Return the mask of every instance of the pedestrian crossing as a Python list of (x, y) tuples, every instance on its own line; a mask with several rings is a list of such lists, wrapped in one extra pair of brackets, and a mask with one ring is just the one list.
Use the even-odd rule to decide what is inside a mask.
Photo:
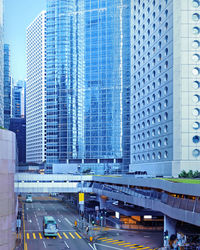
[(104, 237), (100, 238), (98, 238), (98, 240), (104, 243), (108, 243), (113, 245), (117, 245), (121, 247), (137, 250), (154, 250), (149, 247), (146, 247), (142, 245), (136, 244), (130, 243), (132, 242), (127, 242), (120, 240), (116, 240), (112, 238)]
[[(75, 231), (71, 232), (59, 232), (57, 233), (57, 237), (48, 237), (44, 236), (42, 232), (25, 232), (25, 236), (26, 240), (30, 240), (43, 239), (75, 239), (73, 240), (78, 239), (82, 239), (81, 235), (77, 232), (73, 232)], [(17, 234), (17, 239), (21, 239), (22, 238), (22, 234), (20, 233)]]

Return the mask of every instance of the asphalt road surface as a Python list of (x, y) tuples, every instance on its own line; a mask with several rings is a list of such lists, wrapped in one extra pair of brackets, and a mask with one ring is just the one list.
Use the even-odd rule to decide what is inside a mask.
[[(74, 221), (78, 219), (77, 211), (60, 201), (59, 199), (46, 197), (33, 197), (33, 203), (24, 203), (25, 234), (25, 240), (27, 244), (27, 250), (62, 250), (66, 249), (73, 250), (119, 250), (123, 249), (146, 250), (155, 249), (162, 246), (162, 232), (129, 231), (106, 229), (104, 232), (100, 233), (98, 239), (94, 243), (90, 243), (84, 236), (84, 234), (80, 233), (74, 226)], [(56, 219), (59, 232), (57, 237), (44, 237), (43, 232), (43, 217), (47, 215), (52, 216)]]
[[(74, 221), (78, 219), (76, 214), (72, 213), (71, 210), (67, 209), (61, 202), (54, 200), (49, 201), (44, 198), (40, 197), (41, 199), (35, 200), (31, 203), (25, 203), (25, 235), (27, 246), (27, 250), (62, 250), (66, 249), (77, 250), (89, 250), (94, 249), (81, 235), (78, 231), (74, 229), (73, 224), (74, 226)], [(59, 232), (57, 237), (44, 237), (43, 232), (43, 216), (49, 215), (54, 217), (57, 223), (58, 228)]]

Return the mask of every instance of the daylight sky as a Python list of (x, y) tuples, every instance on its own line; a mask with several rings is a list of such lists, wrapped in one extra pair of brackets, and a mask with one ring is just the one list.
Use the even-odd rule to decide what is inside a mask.
[(26, 28), (35, 18), (42, 10), (45, 10), (46, 4), (46, 0), (4, 0), (4, 37), (5, 43), (10, 43), (11, 55), (11, 72), (15, 82), (18, 80), (22, 80), (26, 79)]

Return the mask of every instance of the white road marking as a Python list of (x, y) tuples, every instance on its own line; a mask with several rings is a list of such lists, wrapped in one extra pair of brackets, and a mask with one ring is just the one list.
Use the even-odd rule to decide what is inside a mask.
[(66, 218), (65, 219), (72, 227), (72, 223)]
[(46, 247), (46, 245), (44, 241), (43, 242), (45, 249)]
[(68, 248), (69, 248), (68, 244), (64, 241), (64, 242), (67, 247)]
[(29, 222), (32, 223), (32, 220), (30, 218)]
[(109, 248), (118, 250), (122, 250), (122, 248), (118, 248), (111, 246), (97, 243), (95, 243), (96, 245), (103, 246)]
[(62, 221), (58, 219), (58, 222), (60, 222)]
[(93, 246), (89, 243), (87, 244), (94, 250)]

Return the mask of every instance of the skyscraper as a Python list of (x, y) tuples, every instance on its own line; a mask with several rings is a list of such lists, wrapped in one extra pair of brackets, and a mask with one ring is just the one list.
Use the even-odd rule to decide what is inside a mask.
[(46, 72), (47, 76), (46, 81), (46, 155), (47, 163), (65, 162), (69, 159), (83, 159), (84, 155), (84, 135), (83, 112), (84, 108), (83, 101), (84, 65), (84, 30), (83, 19), (84, 1), (82, 0), (78, 2), (73, 0), (71, 1), (47, 0), (47, 23), (46, 68)]
[(0, 126), (3, 126), (4, 124), (4, 93), (3, 78), (3, 74), (4, 70), (3, 66), (4, 62), (4, 56), (3, 39), (3, 0), (0, 0)]
[(136, 1), (131, 0), (131, 5), (131, 160), (130, 171), (146, 170), (149, 175), (177, 175), (182, 170), (194, 170), (199, 169), (200, 149), (199, 124), (200, 97), (199, 93), (200, 81), (200, 53), (199, 55), (200, 41), (199, 37), (200, 31), (199, 23), (200, 17), (199, 13), (200, 7), (200, 2), (196, 0), (179, 0), (175, 1), (171, 0), (153, 1), (140, 0)]
[(104, 0), (100, 1), (96, 0), (85, 0), (85, 18), (84, 22), (85, 30), (85, 157), (91, 159), (99, 159), (98, 162), (103, 163), (123, 163), (124, 170), (127, 170), (129, 165), (129, 139), (130, 135), (129, 130), (129, 103), (130, 73), (130, 38), (129, 34), (130, 30), (129, 26), (130, 14), (130, 1), (126, 0)]
[(45, 40), (46, 12), (42, 11), (28, 27), (27, 30), (27, 73), (26, 96), (26, 142), (27, 140), (26, 149), (27, 154), (26, 156), (27, 162), (32, 162), (41, 163), (45, 161), (45, 101), (45, 91), (46, 71), (45, 66), (46, 56), (45, 47), (46, 43)]
[(10, 120), (12, 112), (11, 107), (11, 102), (12, 104), (11, 97), (11, 87), (12, 89), (11, 83), (10, 66), (10, 47), (8, 44), (4, 44), (4, 127), (8, 129), (9, 129)]
[(25, 110), (24, 105), (25, 102), (24, 97), (25, 90), (24, 87), (25, 82), (23, 81), (19, 81), (14, 85), (13, 90), (13, 117), (19, 118), (24, 117)]
[(91, 1), (86, 0), (78, 1), (57, 1), (47, 0), (47, 95), (46, 99), (47, 115), (47, 124), (46, 128), (47, 136), (47, 162), (65, 162), (70, 159), (76, 159), (83, 163), (98, 163), (120, 164), (123, 162), (127, 170), (129, 162), (129, 86), (130, 82), (129, 43), (129, 28), (130, 8), (128, 0), (120, 1), (103, 0), (99, 1), (95, 0)]

